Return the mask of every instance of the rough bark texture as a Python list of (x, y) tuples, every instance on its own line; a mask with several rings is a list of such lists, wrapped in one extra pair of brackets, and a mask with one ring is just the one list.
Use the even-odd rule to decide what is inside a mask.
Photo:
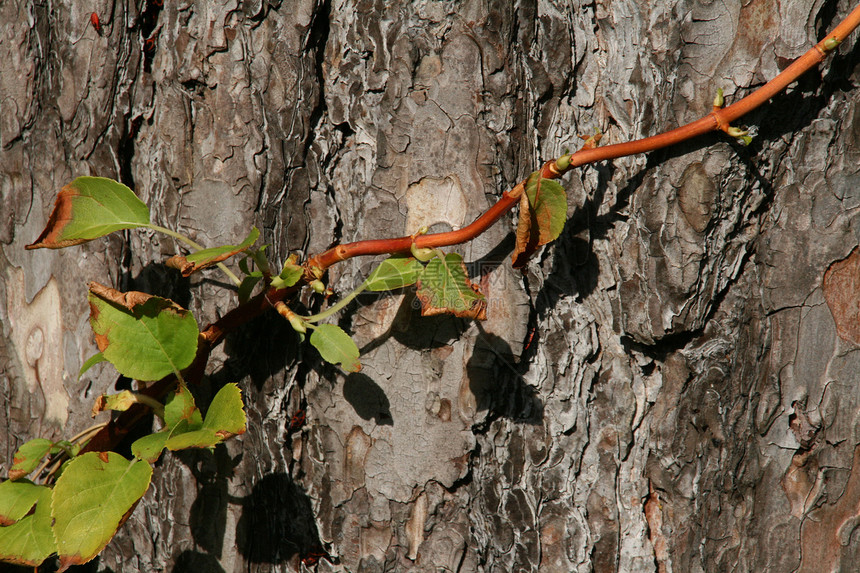
[[(242, 383), (251, 429), (213, 452), (166, 455), (143, 502), (91, 569), (102, 571), (292, 571), (304, 564), (315, 571), (593, 571), (598, 572), (855, 571), (860, 554), (860, 335), (856, 324), (860, 303), (860, 54), (856, 32), (822, 71), (812, 72), (747, 120), (758, 133), (748, 149), (714, 135), (659, 153), (584, 168), (569, 178), (570, 218), (562, 235), (520, 274), (511, 270), (513, 215), (459, 250), (489, 297), (489, 320), (480, 324), (448, 317), (419, 318), (413, 293), (362, 299), (339, 318), (362, 346), (364, 370), (349, 376), (323, 363), (276, 314), (259, 319), (223, 345), (198, 396), (203, 403), (225, 381)], [(290, 252), (317, 253), (336, 242), (461, 227), (532, 170), (599, 126), (610, 143), (650, 135), (706, 114), (718, 86), (732, 99), (754, 90), (819, 39), (852, 5), (847, 0), (500, 2), (254, 0), (97, 2), (4, 0), (0, 13), (0, 273), (2, 474), (23, 439), (72, 435), (88, 425), (93, 397), (123, 383), (104, 365), (77, 381), (78, 368), (94, 351), (84, 294), (86, 280), (168, 296), (193, 310), (204, 325), (236, 304), (216, 270), (186, 282), (161, 263), (178, 249), (173, 240), (137, 230), (63, 251), (23, 251), (42, 229), (57, 189), (79, 174), (121, 177), (152, 207), (155, 223), (181, 229), (206, 245), (236, 242), (256, 223), (279, 261)], [(351, 289), (371, 267), (367, 259), (334, 266), (328, 278), (340, 293)], [(305, 409), (306, 424), (290, 430), (292, 414)], [(101, 34), (89, 23), (92, 9), (100, 14)]]

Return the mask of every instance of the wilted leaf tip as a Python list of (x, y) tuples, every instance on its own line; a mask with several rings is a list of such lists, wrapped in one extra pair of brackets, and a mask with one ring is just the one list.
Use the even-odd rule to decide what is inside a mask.
[(72, 198), (79, 196), (79, 191), (69, 183), (61, 189), (56, 198), (54, 207), (50, 215), (46, 227), (34, 243), (24, 246), (29, 250), (40, 248), (48, 248), (57, 249), (84, 243), (90, 239), (75, 239), (57, 240), (62, 236), (62, 232), (72, 219)]

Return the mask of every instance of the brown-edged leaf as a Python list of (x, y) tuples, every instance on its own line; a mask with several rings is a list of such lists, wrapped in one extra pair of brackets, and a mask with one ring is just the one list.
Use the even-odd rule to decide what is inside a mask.
[(56, 198), (55, 205), (45, 229), (33, 244), (25, 246), (27, 249), (44, 248), (61, 248), (83, 243), (118, 230), (134, 228), (149, 225), (150, 221), (149, 209), (127, 186), (107, 178), (95, 177), (79, 177), (61, 189)]
[(567, 206), (566, 194), (562, 186), (556, 181), (541, 177), (540, 171), (536, 171), (528, 178), (520, 202), (520, 209), (515, 248), (512, 258), (514, 268), (522, 268), (539, 247), (556, 239), (563, 229), (566, 220)]
[(0, 503), (9, 495), (12, 499), (4, 500), (17, 506), (19, 517), (11, 523), (0, 527), (0, 562), (37, 567), (56, 550), (52, 532), (51, 500), (52, 492), (50, 488), (26, 482), (3, 482), (0, 486)]
[(135, 291), (124, 293), (91, 281), (89, 297), (91, 312), (90, 319), (97, 345), (105, 358), (113, 364), (121, 374), (142, 381), (157, 380), (173, 372), (178, 372), (191, 364), (196, 353), (199, 333), (196, 321), (191, 313), (170, 300)]
[(152, 469), (148, 463), (128, 460), (113, 452), (89, 452), (72, 459), (56, 482), (52, 494), (51, 510), (54, 520), (53, 532), (60, 563), (60, 571), (65, 571), (69, 566), (83, 564), (94, 558), (111, 539), (149, 487)]
[(428, 262), (418, 280), (417, 296), (421, 304), (421, 316), (430, 316), (442, 314), (451, 314), (455, 316), (480, 320), (486, 320), (486, 299), (479, 289), (468, 277), (462, 257), (456, 253), (447, 253), (444, 258), (437, 257)]

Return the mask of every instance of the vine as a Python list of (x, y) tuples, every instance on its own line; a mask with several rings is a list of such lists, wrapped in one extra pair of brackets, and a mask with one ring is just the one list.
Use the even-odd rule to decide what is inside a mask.
[[(564, 189), (556, 180), (575, 167), (666, 147), (718, 129), (745, 145), (751, 141), (748, 132), (731, 124), (770, 99), (831, 53), (860, 23), (860, 5), (825, 38), (764, 86), (727, 108), (720, 90), (708, 115), (685, 126), (641, 140), (599, 147), (600, 133), (587, 137), (580, 150), (549, 161), (513, 188), (470, 225), (452, 232), (428, 234), (426, 228), (406, 237), (360, 241), (336, 246), (301, 263), (296, 255), (289, 256), (275, 275), (266, 254), (266, 246), (254, 247), (261, 233), (255, 228), (239, 243), (206, 249), (180, 233), (151, 223), (149, 209), (127, 186), (102, 177), (79, 177), (60, 190), (44, 231), (28, 249), (71, 247), (123, 229), (147, 228), (174, 238), (188, 247), (189, 254), (173, 256), (164, 263), (187, 276), (216, 265), (236, 286), (238, 306), (202, 331), (191, 313), (171, 300), (139, 292), (122, 292), (94, 282), (89, 284), (90, 321), (99, 352), (84, 363), (80, 375), (99, 362), (109, 361), (119, 373), (144, 384), (139, 391), (99, 396), (93, 408), (94, 416), (106, 411), (118, 412), (118, 416), (68, 440), (33, 439), (18, 448), (6, 481), (0, 482), (0, 560), (36, 567), (56, 553), (61, 571), (94, 558), (107, 544), (148, 489), (154, 464), (165, 449), (208, 448), (247, 430), (239, 386), (227, 383), (215, 396), (204, 415), (196, 405), (188, 387), (200, 381), (211, 351), (227, 334), (271, 308), (286, 319), (298, 333), (317, 349), (322, 359), (353, 373), (361, 368), (358, 346), (342, 328), (327, 321), (363, 291), (388, 291), (415, 286), (422, 315), (448, 314), (480, 321), (486, 317), (486, 297), (470, 280), (460, 254), (442, 252), (439, 248), (472, 241), (518, 204), (519, 211), (512, 265), (521, 269), (541, 246), (556, 240), (565, 225), (567, 201)], [(388, 254), (360, 286), (318, 314), (302, 316), (289, 306), (303, 287), (327, 299), (334, 293), (323, 283), (328, 268), (351, 257)], [(132, 460), (111, 451), (138, 421), (150, 412), (160, 420), (160, 430), (137, 439), (131, 446)], [(240, 277), (224, 263), (237, 256)]]

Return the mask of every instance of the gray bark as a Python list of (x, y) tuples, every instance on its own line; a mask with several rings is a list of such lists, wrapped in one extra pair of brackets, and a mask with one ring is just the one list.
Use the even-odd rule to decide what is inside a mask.
[[(715, 134), (665, 151), (581, 168), (566, 180), (570, 217), (562, 235), (520, 274), (509, 267), (514, 218), (509, 216), (473, 242), (459, 247), (489, 298), (489, 320), (480, 324), (448, 317), (420, 318), (411, 292), (358, 300), (339, 319), (363, 348), (363, 371), (349, 376), (326, 364), (277, 316), (264, 317), (229, 339), (212, 360), (205, 385), (194, 390), (203, 404), (223, 382), (241, 382), (250, 430), (213, 452), (167, 455), (155, 470), (151, 491), (92, 568), (101, 571), (292, 571), (304, 565), (315, 571), (852, 571), (860, 559), (860, 357), (857, 321), (860, 220), (860, 50), (855, 32), (834, 57), (745, 120), (757, 133), (748, 149)], [(105, 365), (77, 380), (78, 368), (95, 350), (87, 319), (86, 280), (168, 296), (192, 309), (204, 325), (236, 305), (216, 270), (184, 282), (161, 263), (179, 247), (162, 236), (136, 230), (63, 251), (23, 251), (44, 225), (57, 190), (80, 174), (120, 177), (151, 206), (155, 223), (180, 229), (208, 246), (235, 242), (258, 224), (274, 259), (318, 253), (333, 243), (462, 227), (547, 158), (557, 157), (598, 126), (609, 144), (658, 133), (707, 114), (719, 86), (733, 102), (779, 72), (851, 9), (851, 2), (822, 0), (545, 2), (315, 1), (97, 2), (5, 0), (0, 6), (0, 221), (0, 291), (3, 475), (17, 446), (27, 438), (69, 436), (88, 426), (93, 397), (124, 383)], [(328, 281), (341, 294), (361, 282), (372, 261), (356, 260), (331, 268)], [(291, 431), (291, 416), (306, 410), (306, 424)], [(101, 35), (88, 22), (93, 9), (100, 15)]]

